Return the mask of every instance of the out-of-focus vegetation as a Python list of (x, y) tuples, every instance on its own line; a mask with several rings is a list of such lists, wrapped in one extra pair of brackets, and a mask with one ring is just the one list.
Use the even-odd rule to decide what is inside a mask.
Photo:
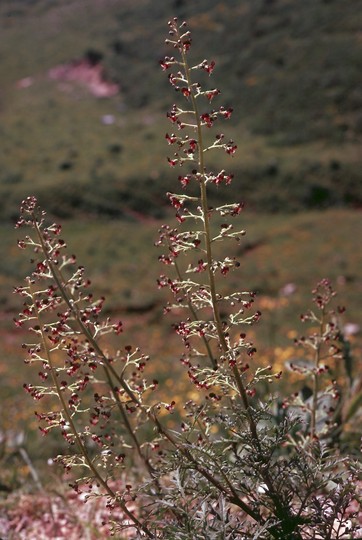
[[(166, 83), (157, 70), (158, 60), (166, 51), (158, 39), (165, 21), (175, 14), (188, 19), (191, 29), (196, 29), (204, 48), (217, 63), (216, 83), (223, 82), (224, 103), (232, 102), (235, 112), (229, 132), (238, 141), (239, 151), (234, 160), (234, 170), (237, 175), (230, 198), (237, 192), (255, 209), (289, 212), (297, 209), (342, 206), (355, 207), (361, 205), (360, 150), (362, 127), (362, 92), (360, 82), (362, 66), (361, 42), (362, 2), (345, 0), (230, 0), (226, 1), (144, 0), (136, 3), (126, 0), (4, 1), (0, 5), (1, 44), (1, 153), (0, 192), (1, 218), (7, 220), (15, 215), (19, 199), (29, 192), (35, 192), (43, 206), (63, 217), (70, 217), (81, 212), (121, 217), (133, 210), (158, 216), (163, 212), (165, 187), (169, 187), (170, 175), (164, 156), (165, 107), (170, 101)], [(49, 69), (86, 57), (101, 62), (105, 69), (105, 76), (119, 84), (120, 94), (108, 99), (95, 99), (82, 84), (71, 81), (49, 80)]]
[[(89, 273), (97, 292), (106, 296), (109, 313), (120, 315), (129, 333), (120, 339), (139, 344), (154, 356), (154, 369), (164, 373), (165, 388), (172, 389), (174, 372), (163, 366), (176, 349), (167, 318), (161, 328), (163, 302), (155, 283), (158, 274), (157, 251), (153, 246), (160, 225), (167, 216), (165, 191), (175, 191), (175, 171), (170, 172), (165, 158), (164, 132), (169, 128), (164, 112), (170, 102), (168, 86), (158, 72), (158, 61), (165, 52), (160, 40), (166, 20), (174, 15), (188, 19), (190, 28), (196, 29), (204, 50), (216, 61), (215, 83), (222, 82), (225, 103), (232, 102), (235, 111), (227, 133), (239, 144), (233, 163), (234, 181), (227, 193), (228, 198), (245, 200), (249, 209), (241, 218), (247, 234), (237, 254), (242, 268), (228, 283), (242, 279), (246, 288), (259, 290), (264, 323), (260, 325), (260, 354), (281, 362), (281, 349), (293, 335), (300, 313), (308, 304), (307, 293), (320, 277), (331, 277), (348, 309), (344, 322), (359, 323), (362, 286), (360, 241), (362, 230), (359, 210), (362, 201), (360, 148), (362, 133), (361, 44), (362, 0), (225, 0), (167, 0), (52, 0), (3, 0), (0, 4), (0, 139), (0, 208), (2, 256), (0, 262), (1, 341), (0, 430), (26, 429), (33, 455), (41, 458), (54, 452), (33, 435), (29, 421), (34, 406), (21, 393), (21, 383), (31, 375), (21, 366), (20, 333), (9, 326), (20, 304), (10, 291), (26, 275), (27, 261), (19, 256), (12, 227), (21, 199), (34, 192), (41, 205), (65, 225), (67, 241)], [(81, 83), (49, 80), (48, 71), (55, 66), (92, 55), (98, 55), (109, 79), (119, 84), (120, 94), (108, 99), (95, 99)], [(295, 288), (289, 296), (284, 295), (285, 285), (292, 283)], [(8, 485), (19, 483), (22, 472), (19, 467), (19, 478), (7, 478)], [(221, 193), (215, 189), (214, 203)]]
[[(338, 302), (347, 306), (347, 311), (341, 318), (342, 326), (347, 324), (360, 325), (360, 298), (362, 293), (360, 237), (362, 233), (360, 215), (348, 210), (332, 210), (321, 213), (313, 212), (285, 215), (254, 214), (246, 211), (240, 218), (240, 224), (248, 232), (239, 247), (230, 245), (242, 267), (228, 276), (227, 287), (247, 288), (257, 291), (256, 308), (262, 311), (262, 319), (252, 332), (248, 330), (249, 337), (255, 340), (258, 351), (258, 362), (265, 363), (272, 361), (276, 368), (284, 370), (286, 361), (295, 355), (293, 340), (303, 329), (298, 316), (309, 307), (310, 290), (316, 281), (326, 275), (332, 280), (338, 292)], [(171, 326), (173, 317), (163, 315), (163, 306), (166, 302), (166, 294), (157, 289), (156, 279), (162, 270), (157, 262), (158, 251), (153, 244), (162, 221), (150, 219), (144, 222), (132, 220), (108, 221), (65, 221), (63, 235), (72, 251), (76, 252), (79, 264), (85, 263), (95, 294), (107, 297), (105, 308), (111, 318), (122, 318), (126, 332), (114, 340), (111, 346), (116, 348), (128, 344), (138, 345), (152, 357), (152, 368), (161, 382), (165, 399), (173, 395), (177, 385), (185, 387), (185, 392), (189, 391), (183, 368), (175, 359), (175, 350), (181, 357), (182, 347)], [(48, 437), (46, 447), (37, 434), (37, 422), (33, 414), (34, 406), (22, 392), (22, 382), (37, 382), (37, 374), (22, 364), (21, 341), (28, 339), (20, 330), (10, 326), (12, 318), (19, 310), (19, 298), (11, 293), (13, 285), (18, 285), (27, 273), (29, 265), (23, 253), (19, 253), (16, 244), (19, 232), (11, 229), (2, 232), (2, 244), (6, 255), (1, 261), (3, 318), (0, 325), (3, 354), (0, 364), (1, 374), (0, 394), (2, 406), (1, 416), (2, 430), (25, 430), (27, 446), (40, 462), (54, 453), (51, 442), (56, 446), (61, 443)], [(354, 360), (357, 364), (361, 355), (360, 330), (357, 334), (350, 336)], [(279, 384), (289, 384), (290, 376), (286, 375)]]

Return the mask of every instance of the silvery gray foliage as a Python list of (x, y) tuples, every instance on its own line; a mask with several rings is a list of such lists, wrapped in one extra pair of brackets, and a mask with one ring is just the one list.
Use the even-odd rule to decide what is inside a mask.
[[(185, 107), (174, 104), (167, 115), (177, 134), (166, 134), (166, 141), (175, 151), (168, 160), (171, 167), (190, 167), (178, 177), (181, 193), (167, 194), (176, 212), (177, 227), (162, 226), (157, 244), (165, 249), (159, 260), (166, 269), (157, 282), (160, 288), (169, 287), (172, 297), (164, 312), (175, 310), (185, 316), (173, 326), (185, 346), (181, 359), (198, 399), (186, 401), (178, 395), (169, 404), (157, 399), (158, 380), (148, 376), (149, 356), (128, 345), (113, 353), (103, 347), (106, 334), (122, 332), (122, 323), (102, 318), (103, 299), (93, 299), (83, 266), (77, 266), (75, 256), (68, 256), (59, 225), (48, 224), (34, 196), (23, 201), (18, 227), (28, 226), (32, 232), (18, 243), (33, 250), (35, 269), (18, 291), (25, 304), (16, 325), (29, 327), (31, 337), (25, 347), (27, 363), (38, 368), (41, 385), (24, 384), (25, 389), (35, 400), (52, 399), (49, 413), (36, 412), (44, 435), (58, 429), (72, 451), (57, 458), (66, 470), (74, 473), (73, 489), (89, 497), (105, 497), (110, 514), (117, 509), (114, 533), (134, 538), (229, 540), (293, 540), (357, 538), (359, 465), (341, 452), (336, 429), (341, 393), (331, 374), (342, 342), (335, 314), (326, 309), (334, 295), (328, 281), (322, 280), (314, 294), (321, 316), (310, 313), (306, 319), (319, 323), (319, 330), (301, 341), (315, 353), (311, 357), (288, 365), (312, 384), (311, 396), (304, 397), (302, 391), (282, 401), (277, 389), (281, 373), (258, 365), (255, 347), (246, 334), (249, 326), (258, 323), (261, 315), (254, 307), (255, 293), (243, 290), (226, 292), (224, 279), (240, 265), (232, 255), (215, 258), (215, 243), (240, 243), (246, 231), (233, 224), (244, 208), (241, 200), (212, 209), (208, 202), (209, 185), (225, 188), (234, 180), (230, 172), (209, 170), (206, 159), (209, 152), (222, 151), (233, 157), (238, 147), (221, 132), (211, 135), (214, 124), (230, 118), (233, 109), (221, 106), (210, 108), (221, 92), (194, 80), (195, 75), (203, 74), (208, 81), (216, 62), (205, 60), (190, 66), (191, 33), (175, 19), (170, 21), (168, 42), (174, 53), (161, 61), (162, 70), (170, 72), (169, 82), (185, 101)], [(177, 410), (179, 427), (170, 429), (166, 418)], [(270, 389), (269, 395), (261, 392), (261, 383)]]

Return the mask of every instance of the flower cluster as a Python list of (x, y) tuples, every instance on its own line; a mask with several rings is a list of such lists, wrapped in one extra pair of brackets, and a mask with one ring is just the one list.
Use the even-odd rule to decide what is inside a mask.
[[(148, 460), (137, 438), (136, 431), (144, 422), (140, 417), (142, 413), (142, 396), (153, 391), (156, 387), (155, 381), (148, 383), (143, 374), (144, 369), (149, 357), (128, 345), (114, 354), (103, 351), (101, 340), (109, 333), (121, 334), (123, 327), (121, 320), (115, 323), (101, 317), (104, 298), (95, 299), (89, 290), (90, 282), (85, 276), (84, 267), (76, 265), (76, 256), (66, 254), (66, 243), (60, 238), (61, 228), (56, 224), (46, 225), (45, 212), (39, 210), (35, 197), (30, 197), (23, 201), (16, 228), (28, 227), (35, 233), (19, 241), (19, 247), (32, 249), (34, 270), (26, 280), (26, 285), (15, 290), (24, 300), (23, 309), (15, 323), (17, 327), (26, 325), (33, 337), (32, 341), (23, 345), (27, 355), (26, 363), (37, 366), (40, 385), (24, 384), (25, 390), (36, 400), (49, 396), (57, 396), (59, 402), (48, 412), (35, 412), (42, 434), (46, 435), (52, 430), (59, 430), (66, 443), (76, 448), (71, 456), (58, 456), (58, 460), (69, 470), (76, 468), (87, 471), (80, 481), (91, 489), (95, 481), (102, 486), (109, 498), (125, 512), (134, 524), (139, 522), (127, 509), (123, 495), (114, 492), (107, 479), (111, 474), (113, 479), (119, 478), (127, 461), (124, 449), (135, 449), (150, 474), (151, 469)], [(98, 457), (91, 457), (96, 447), (99, 452)]]
[[(164, 71), (172, 71), (168, 76), (171, 86), (184, 97), (187, 105), (184, 109), (174, 103), (167, 115), (170, 122), (178, 127), (180, 134), (166, 133), (166, 142), (178, 150), (167, 160), (171, 166), (189, 165), (190, 171), (178, 178), (184, 190), (193, 184), (198, 186), (199, 196), (172, 193), (168, 193), (170, 203), (176, 210), (176, 220), (185, 227), (180, 230), (164, 226), (160, 231), (159, 245), (167, 249), (159, 258), (164, 265), (174, 267), (174, 277), (160, 276), (159, 287), (169, 287), (175, 299), (175, 303), (167, 305), (166, 310), (186, 308), (190, 316), (175, 326), (177, 333), (181, 335), (188, 352), (188, 363), (193, 357), (199, 360), (206, 355), (214, 368), (226, 359), (235, 358), (235, 364), (243, 365), (240, 354), (243, 344), (234, 332), (234, 327), (254, 322), (258, 317), (245, 313), (252, 305), (254, 295), (248, 292), (236, 293), (230, 296), (220, 293), (216, 276), (226, 276), (230, 270), (240, 267), (240, 263), (233, 257), (227, 256), (220, 260), (214, 258), (213, 247), (215, 242), (229, 238), (239, 242), (246, 232), (242, 230), (234, 230), (234, 224), (219, 220), (239, 215), (243, 207), (242, 203), (233, 203), (214, 208), (209, 207), (206, 187), (210, 184), (229, 186), (235, 176), (223, 169), (216, 173), (207, 169), (206, 155), (210, 150), (220, 149), (233, 156), (238, 146), (231, 140), (225, 142), (223, 133), (216, 134), (210, 144), (205, 144), (207, 133), (217, 120), (230, 118), (233, 110), (220, 105), (217, 109), (209, 109), (209, 103), (221, 93), (217, 88), (205, 89), (199, 81), (194, 81), (194, 74), (201, 71), (211, 76), (215, 67), (215, 61), (204, 60), (191, 67), (187, 61), (191, 46), (191, 36), (184, 22), (180, 26), (176, 18), (169, 22), (169, 38), (166, 42), (178, 52), (179, 57), (167, 56), (159, 63)], [(201, 338), (202, 346), (198, 347), (194, 338)]]
[(283, 401), (283, 407), (298, 411), (305, 420), (305, 430), (313, 440), (320, 440), (335, 441), (339, 436), (341, 431), (339, 425), (342, 420), (342, 390), (346, 390), (348, 383), (341, 386), (341, 381), (337, 381), (337, 373), (341, 370), (343, 363), (346, 371), (345, 381), (348, 381), (349, 370), (348, 365), (349, 359), (345, 358), (344, 349), (345, 339), (342, 332), (339, 317), (345, 311), (344, 307), (333, 308), (331, 303), (336, 295), (329, 280), (323, 278), (312, 291), (315, 310), (311, 310), (301, 316), (302, 322), (309, 324), (311, 328), (308, 334), (295, 339), (295, 345), (304, 351), (303, 357), (290, 360), (287, 364), (291, 371), (303, 377), (306, 383), (311, 381), (311, 388), (306, 392), (297, 392)]
[[(165, 266), (157, 285), (172, 292), (164, 313), (173, 311), (178, 319), (172, 326), (182, 342), (182, 351), (174, 354), (187, 371), (192, 399), (174, 396), (166, 403), (155, 398), (158, 381), (144, 376), (150, 357), (128, 344), (117, 351), (102, 346), (107, 334), (123, 332), (123, 324), (102, 317), (104, 298), (94, 299), (83, 267), (77, 265), (75, 256), (67, 255), (59, 224), (47, 225), (45, 213), (39, 210), (34, 196), (23, 201), (17, 228), (28, 227), (33, 233), (18, 242), (20, 249), (32, 248), (34, 271), (17, 290), (24, 304), (15, 325), (28, 328), (32, 337), (24, 346), (27, 363), (38, 368), (39, 385), (26, 383), (24, 389), (37, 401), (37, 415), (43, 435), (58, 430), (72, 451), (57, 458), (67, 471), (76, 475), (71, 484), (78, 497), (104, 497), (106, 509), (113, 515), (116, 531), (131, 531), (134, 539), (163, 539), (208, 538), (308, 540), (314, 538), (344, 539), (357, 530), (358, 503), (355, 482), (360, 471), (358, 464), (340, 456), (338, 445), (339, 389), (331, 376), (331, 363), (341, 356), (348, 362), (336, 314), (328, 308), (334, 293), (326, 279), (317, 286), (314, 295), (319, 314), (311, 312), (302, 318), (318, 327), (298, 342), (312, 352), (311, 359), (290, 362), (290, 368), (312, 384), (311, 395), (298, 401), (302, 391), (283, 404), (275, 389), (282, 372), (258, 365), (256, 348), (247, 333), (249, 326), (258, 323), (262, 314), (254, 308), (255, 293), (247, 290), (227, 291), (227, 277), (242, 265), (233, 253), (219, 255), (218, 245), (234, 246), (242, 241), (246, 231), (234, 225), (244, 206), (240, 200), (212, 208), (208, 198), (210, 186), (225, 190), (234, 179), (232, 173), (209, 171), (206, 160), (210, 151), (220, 150), (232, 156), (238, 148), (232, 140), (225, 142), (223, 134), (212, 135), (215, 122), (230, 117), (232, 109), (221, 106), (210, 110), (210, 104), (221, 92), (193, 80), (195, 73), (209, 77), (214, 73), (215, 61), (204, 60), (191, 67), (188, 60), (192, 41), (185, 24), (170, 20), (168, 44), (175, 52), (160, 62), (172, 86), (186, 103), (185, 109), (174, 104), (167, 116), (178, 133), (165, 134), (167, 143), (176, 148), (169, 165), (190, 167), (178, 180), (183, 192), (166, 194), (176, 213), (177, 227), (162, 226), (157, 244), (163, 252), (158, 259)], [(51, 400), (50, 413), (43, 410), (42, 403)], [(171, 414), (175, 420), (171, 428), (167, 421)]]

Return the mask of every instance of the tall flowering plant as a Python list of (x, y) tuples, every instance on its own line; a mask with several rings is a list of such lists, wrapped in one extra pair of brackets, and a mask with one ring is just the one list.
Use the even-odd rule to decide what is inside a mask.
[[(235, 230), (232, 220), (242, 212), (243, 203), (239, 201), (213, 208), (208, 203), (208, 187), (212, 184), (229, 186), (234, 176), (224, 170), (212, 171), (208, 169), (206, 158), (210, 151), (221, 150), (232, 156), (238, 148), (232, 140), (225, 142), (225, 134), (219, 133), (213, 137), (209, 132), (218, 121), (230, 118), (233, 109), (222, 107), (210, 109), (210, 102), (221, 93), (217, 88), (204, 89), (199, 82), (194, 82), (193, 75), (201, 71), (211, 76), (216, 62), (204, 60), (193, 67), (189, 65), (188, 56), (191, 45), (191, 36), (184, 22), (180, 27), (176, 19), (169, 23), (170, 38), (166, 41), (178, 54), (178, 58), (167, 56), (160, 62), (163, 70), (171, 70), (168, 81), (185, 99), (187, 107), (181, 108), (175, 104), (167, 115), (170, 121), (177, 129), (177, 133), (166, 134), (167, 143), (177, 151), (168, 160), (171, 166), (188, 166), (189, 171), (178, 177), (182, 193), (167, 193), (170, 203), (176, 210), (176, 218), (180, 225), (187, 223), (181, 230), (163, 226), (158, 244), (166, 247), (166, 253), (160, 257), (162, 263), (173, 270), (172, 276), (160, 275), (159, 287), (169, 287), (174, 297), (174, 303), (167, 306), (166, 310), (185, 308), (188, 316), (176, 325), (176, 332), (182, 337), (186, 350), (183, 361), (189, 369), (190, 378), (197, 388), (217, 390), (216, 398), (233, 393), (241, 398), (245, 411), (249, 410), (248, 396), (255, 394), (252, 375), (248, 380), (242, 375), (250, 369), (246, 359), (254, 354), (254, 349), (240, 329), (259, 320), (260, 312), (249, 313), (254, 301), (254, 292), (240, 291), (224, 294), (218, 284), (230, 271), (241, 265), (234, 257), (226, 256), (220, 260), (215, 257), (213, 247), (215, 243), (229, 240), (239, 242), (245, 231)], [(199, 196), (191, 196), (186, 194), (189, 184), (196, 184)], [(252, 415), (248, 415), (251, 429), (255, 431)], [(180, 259), (186, 255), (186, 263)]]
[[(89, 291), (90, 283), (74, 256), (68, 256), (59, 225), (47, 223), (33, 196), (23, 201), (18, 227), (28, 226), (33, 234), (18, 242), (20, 247), (33, 249), (35, 269), (18, 292), (24, 298), (24, 305), (16, 326), (28, 325), (32, 338), (23, 346), (27, 354), (26, 362), (37, 367), (40, 385), (24, 384), (25, 390), (36, 400), (49, 401), (50, 412), (36, 412), (43, 435), (57, 429), (72, 450), (56, 458), (74, 475), (73, 488), (88, 497), (105, 497), (114, 529), (135, 538), (192, 539), (276, 539), (349, 538), (356, 526), (350, 506), (356, 495), (353, 485), (358, 467), (340, 457), (337, 451), (322, 442), (317, 429), (321, 367), (319, 356), (312, 371), (314, 386), (309, 432), (301, 429), (302, 417), (288, 412), (294, 400), (284, 402), (284, 415), (276, 414), (272, 395), (261, 400), (258, 390), (259, 381), (275, 386), (281, 374), (257, 365), (254, 345), (248, 340), (246, 328), (259, 321), (261, 313), (253, 309), (255, 295), (248, 291), (226, 291), (225, 278), (241, 264), (233, 256), (215, 257), (215, 245), (241, 242), (245, 232), (233, 224), (244, 206), (241, 200), (212, 208), (208, 201), (209, 186), (228, 187), (234, 176), (224, 170), (210, 170), (207, 160), (209, 153), (220, 151), (232, 156), (238, 147), (219, 130), (214, 134), (214, 125), (230, 118), (233, 109), (214, 105), (221, 91), (207, 83), (215, 68), (214, 61), (204, 60), (194, 65), (189, 64), (191, 36), (185, 24), (174, 19), (169, 22), (168, 44), (174, 52), (159, 63), (185, 106), (174, 104), (167, 115), (172, 127), (165, 139), (172, 150), (167, 160), (172, 168), (184, 167), (178, 178), (179, 189), (167, 195), (176, 213), (177, 227), (162, 226), (157, 244), (164, 252), (159, 258), (165, 269), (158, 281), (159, 288), (170, 288), (172, 299), (164, 309), (183, 316), (173, 327), (182, 340), (183, 350), (178, 359), (185, 366), (195, 398), (187, 401), (181, 395), (166, 403), (157, 399), (158, 380), (147, 376), (149, 356), (128, 345), (113, 353), (105, 346), (108, 333), (122, 333), (122, 324), (102, 318), (103, 298), (95, 299)], [(176, 408), (180, 417), (178, 428), (170, 428), (168, 417)], [(207, 80), (203, 86), (198, 80), (198, 74)]]

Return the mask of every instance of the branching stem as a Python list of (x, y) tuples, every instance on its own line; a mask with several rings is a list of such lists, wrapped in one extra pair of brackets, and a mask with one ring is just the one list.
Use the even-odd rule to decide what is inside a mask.
[(314, 366), (313, 379), (311, 416), (310, 429), (310, 437), (312, 441), (315, 438), (316, 432), (316, 421), (318, 405), (319, 379), (318, 371), (321, 359), (322, 336), (324, 328), (325, 308), (323, 307), (320, 320), (319, 331), (319, 338), (316, 347), (314, 355)]
[[(198, 147), (198, 169), (200, 181), (200, 194), (203, 217), (205, 245), (205, 249), (207, 261), (207, 269), (214, 321), (218, 337), (219, 344), (223, 353), (227, 353), (229, 349), (224, 333), (221, 319), (216, 287), (213, 261), (212, 246), (212, 238), (210, 230), (210, 211), (208, 203), (206, 180), (206, 172), (204, 158), (204, 154), (203, 131), (194, 88), (192, 84), (190, 70), (185, 51), (181, 49), (183, 64), (185, 72), (185, 76), (190, 94), (197, 133)], [(243, 406), (247, 414), (249, 428), (255, 445), (257, 450), (261, 456), (261, 445), (255, 421), (250, 409), (247, 393), (238, 369), (236, 365), (232, 369), (233, 374)], [(280, 500), (268, 471), (264, 473), (264, 479), (276, 508), (277, 515), (281, 518), (285, 512), (289, 513), (289, 509), (284, 507)], [(260, 522), (260, 515), (256, 520)]]
[(86, 449), (74, 423), (66, 402), (57, 376), (56, 369), (53, 363), (43, 326), (41, 321), (41, 317), (34, 298), (33, 297), (36, 316), (39, 323), (42, 344), (46, 357), (54, 387), (61, 404), (62, 411), (80, 452), (86, 465), (92, 473), (94, 477), (99, 483), (110, 497), (118, 504), (126, 515), (135, 525), (138, 529), (143, 531), (149, 538), (154, 538), (154, 536), (145, 525), (140, 522), (137, 518), (127, 507), (124, 501), (113, 491), (94, 465)]
[(57, 266), (53, 264), (48, 252), (44, 239), (34, 214), (32, 216), (35, 229), (45, 257), (46, 257), (47, 263), (61, 295), (70, 310), (73, 314), (75, 322), (78, 326), (80, 331), (87, 339), (102, 360), (103, 367), (108, 385), (117, 405), (124, 424), (131, 438), (135, 445), (138, 454), (152, 478), (154, 471), (147, 458), (142, 452), (139, 442), (129, 421), (124, 410), (123, 405), (116, 390), (115, 390), (111, 375), (112, 374), (125, 391), (130, 399), (135, 403), (135, 396), (123, 379), (117, 373), (87, 327), (83, 322), (76, 304), (73, 300), (71, 303), (69, 296), (71, 295), (65, 289), (62, 276)]

